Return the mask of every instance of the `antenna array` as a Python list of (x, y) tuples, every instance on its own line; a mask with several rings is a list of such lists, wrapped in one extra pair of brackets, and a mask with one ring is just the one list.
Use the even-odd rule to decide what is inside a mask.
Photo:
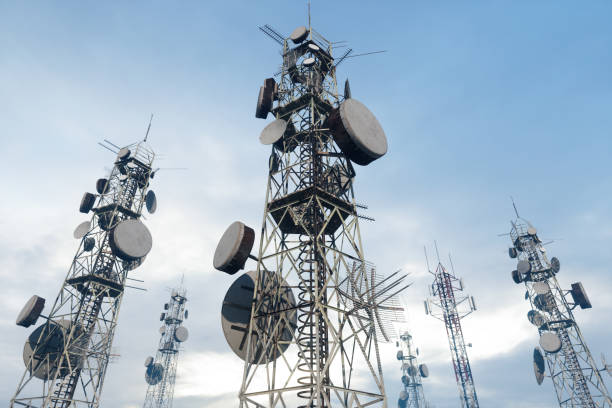
[(461, 407), (466, 408), (478, 408), (479, 406), (461, 325), (461, 319), (477, 309), (473, 297), (461, 294), (464, 288), (462, 280), (458, 279), (454, 274), (446, 270), (439, 260), (435, 272), (429, 271), (435, 278), (430, 288), (430, 298), (425, 301), (425, 312), (430, 315), (445, 323), (455, 373), (460, 395)]
[(157, 352), (155, 357), (150, 356), (145, 359), (145, 379), (148, 385), (143, 408), (171, 408), (173, 403), (173, 397), (178, 359), (181, 344), (188, 339), (188, 329), (182, 325), (188, 316), (188, 312), (185, 308), (187, 300), (185, 288), (172, 289), (169, 302), (164, 304), (164, 310), (161, 314), (160, 319), (163, 323), (159, 330), (160, 338)]
[(563, 290), (558, 283), (556, 276), (560, 270), (560, 261), (554, 257), (548, 259), (547, 252), (538, 236), (537, 231), (529, 222), (519, 217), (515, 207), (517, 218), (512, 224), (510, 234), (512, 245), (508, 250), (510, 258), (518, 260), (516, 269), (511, 272), (512, 280), (517, 284), (524, 283), (527, 290), (524, 298), (530, 302), (531, 308), (527, 316), (530, 322), (537, 327), (540, 338), (540, 347), (534, 348), (534, 370), (537, 383), (542, 384), (545, 374), (546, 365), (552, 380), (560, 407), (608, 408), (612, 407), (612, 402), (595, 362), (585, 342), (572, 311), (578, 306), (584, 310), (592, 306), (580, 281), (571, 285), (571, 291)]
[(91, 219), (80, 224), (73, 234), (80, 243), (65, 280), (48, 316), (41, 316), (45, 300), (37, 296), (32, 297), (17, 318), (17, 324), (26, 327), (34, 325), (40, 316), (46, 320), (29, 335), (25, 344), (23, 357), (26, 368), (9, 407), (99, 407), (100, 396), (111, 353), (111, 347), (117, 325), (119, 310), (130, 271), (141, 265), (152, 246), (151, 234), (140, 220), (144, 206), (153, 214), (156, 207), (155, 193), (148, 189), (155, 154), (142, 142), (119, 149), (110, 177), (99, 179), (96, 184), (97, 194), (85, 193), (79, 209), (82, 214), (93, 213)]

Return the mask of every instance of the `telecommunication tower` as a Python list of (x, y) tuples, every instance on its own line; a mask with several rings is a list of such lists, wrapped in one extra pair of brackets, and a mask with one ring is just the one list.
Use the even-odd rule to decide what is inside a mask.
[(164, 304), (164, 310), (161, 314), (160, 319), (163, 323), (159, 330), (161, 336), (155, 358), (150, 356), (145, 359), (145, 379), (148, 385), (143, 408), (171, 408), (173, 403), (173, 396), (180, 345), (188, 339), (188, 331), (182, 322), (188, 318), (188, 312), (185, 308), (187, 300), (185, 291), (182, 287), (172, 290), (169, 302)]
[(422, 379), (429, 377), (429, 370), (426, 364), (418, 364), (417, 359), (419, 353), (418, 348), (413, 349), (412, 342), (412, 337), (408, 331), (406, 331), (400, 335), (400, 340), (396, 343), (399, 348), (397, 355), (397, 359), (402, 362), (402, 375), (401, 379), (404, 389), (400, 394), (398, 401), (398, 408), (428, 408), (430, 405), (426, 402), (422, 385)]
[(149, 188), (149, 181), (155, 175), (152, 166), (155, 154), (146, 144), (146, 136), (144, 141), (121, 148), (107, 141), (103, 146), (117, 155), (109, 176), (98, 180), (96, 184), (97, 194), (84, 193), (79, 209), (82, 214), (93, 212), (91, 219), (80, 224), (74, 232), (74, 237), (79, 240), (79, 246), (60, 291), (47, 316), (41, 315), (46, 300), (35, 295), (26, 303), (15, 323), (28, 328), (41, 317), (46, 320), (29, 335), (24, 345), (23, 358), (26, 369), (10, 402), (10, 407), (51, 407), (56, 408), (79, 407), (98, 407), (103, 384), (110, 357), (111, 347), (117, 324), (119, 311), (129, 272), (141, 265), (152, 246), (151, 233), (140, 220), (144, 206), (151, 214), (156, 210), (156, 196)]
[(478, 408), (479, 405), (471, 369), (461, 326), (461, 319), (476, 310), (474, 297), (461, 294), (464, 288), (463, 281), (455, 276), (454, 272), (449, 272), (442, 264), (439, 259), (435, 272), (428, 268), (429, 272), (434, 276), (434, 280), (430, 288), (430, 297), (425, 302), (425, 312), (430, 315), (445, 323), (457, 384), (459, 388), (460, 400), (463, 408)]
[[(387, 150), (386, 136), (373, 114), (362, 104), (351, 97), (348, 80), (342, 97), (337, 93), (336, 68), (351, 53), (350, 49), (337, 57), (332, 43), (310, 27), (299, 27), (287, 38), (267, 25), (259, 28), (282, 46), (283, 63), (276, 78), (267, 78), (259, 92), (255, 117), (265, 119), (270, 112), (275, 119), (263, 129), (259, 140), (265, 145), (271, 145), (266, 200), (257, 256), (250, 254), (255, 238), (255, 231), (241, 222), (234, 222), (222, 236), (214, 256), (214, 267), (231, 275), (243, 268), (249, 257), (257, 262), (256, 269), (240, 276), (228, 290), (222, 309), (222, 323), (225, 336), (232, 350), (245, 361), (240, 394), (240, 407), (328, 407), (387, 406), (378, 343), (393, 338), (391, 321), (402, 310), (394, 299), (396, 294), (404, 288), (402, 275), (395, 273), (384, 279), (365, 258), (360, 235), (358, 208), (367, 208), (355, 202), (353, 193), (354, 163), (364, 166), (383, 156)], [(355, 382), (353, 375), (359, 369), (360, 382)]]
[[(540, 347), (535, 347), (533, 355), (534, 371), (537, 383), (541, 384), (545, 376), (546, 365), (554, 386), (558, 402), (560, 407), (601, 408), (612, 408), (612, 401), (595, 362), (585, 342), (572, 311), (577, 307), (583, 309), (592, 308), (591, 303), (581, 282), (572, 283), (571, 290), (563, 290), (556, 277), (560, 269), (560, 261), (555, 257), (548, 259), (547, 252), (534, 227), (516, 213), (517, 219), (511, 222), (510, 237), (513, 245), (509, 249), (509, 256), (518, 260), (516, 269), (511, 272), (512, 280), (517, 284), (524, 283), (526, 288), (525, 299), (531, 303), (527, 318), (538, 329)], [(612, 367), (606, 365), (604, 360), (604, 369), (611, 373)]]

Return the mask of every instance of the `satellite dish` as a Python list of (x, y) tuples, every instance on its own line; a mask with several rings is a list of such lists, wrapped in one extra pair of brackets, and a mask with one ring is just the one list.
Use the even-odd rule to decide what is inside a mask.
[(29, 327), (34, 324), (35, 324), (44, 308), (45, 303), (45, 299), (34, 294), (26, 303), (20, 312), (16, 320), (16, 324), (23, 327)]
[(315, 58), (311, 57), (304, 59), (303, 64), (306, 67), (310, 67), (314, 65), (316, 61)]
[(295, 29), (291, 34), (289, 38), (291, 39), (294, 44), (298, 44), (302, 42), (307, 38), (308, 34), (308, 29), (304, 26), (300, 26)]
[(544, 358), (540, 349), (536, 346), (533, 353), (533, 364), (535, 377), (538, 385), (541, 385), (543, 381), (545, 373), (545, 367)]
[(406, 391), (402, 390), (400, 393), (399, 399), (403, 401), (407, 400), (408, 398), (408, 393)]
[(352, 98), (344, 100), (338, 109), (333, 110), (327, 122), (336, 142), (346, 156), (352, 161), (360, 165), (366, 165), (383, 156), (387, 151), (387, 142), (385, 134), (381, 126), (375, 116), (360, 102)]
[(531, 265), (529, 261), (525, 260), (520, 260), (517, 264), (517, 268), (518, 272), (522, 275), (529, 274), (527, 273), (531, 272)]
[(550, 261), (551, 269), (552, 273), (556, 275), (559, 272), (560, 268), (560, 262), (557, 257), (552, 257)]
[[(261, 271), (258, 294), (260, 303), (259, 312), (264, 317), (256, 320), (257, 327), (264, 331), (277, 328), (268, 348), (264, 350), (256, 335), (251, 338), (251, 350), (249, 354), (252, 363), (262, 364), (273, 361), (289, 347), (289, 343), (293, 337), (297, 322), (296, 302), (291, 289), (287, 284), (277, 273)], [(222, 326), (225, 338), (231, 349), (242, 359), (246, 361), (249, 325), (251, 318), (251, 309), (257, 272), (250, 271), (237, 278), (227, 291), (222, 305)], [(279, 310), (288, 310), (280, 313)]]
[(419, 371), (422, 378), (427, 378), (429, 375), (429, 370), (426, 364), (420, 364), (419, 367)]
[(128, 179), (129, 176), (126, 174), (122, 174), (117, 178), (121, 181), (124, 181)]
[(401, 350), (400, 349), (397, 353), (396, 358), (397, 356), (397, 360), (403, 360), (403, 351)]
[(149, 190), (146, 195), (145, 198), (145, 202), (147, 210), (150, 214), (151, 214), (155, 213), (157, 206), (157, 202), (155, 193), (151, 190)]
[(152, 356), (148, 356), (145, 360), (144, 366), (147, 367), (151, 366), (153, 364), (154, 358)]
[(98, 193), (99, 194), (104, 194), (107, 192), (108, 188), (108, 180), (105, 178), (101, 178), (97, 180), (96, 185), (96, 190)]
[(123, 148), (118, 151), (117, 159), (119, 160), (123, 160), (127, 159), (130, 155), (131, 154), (130, 150), (126, 147)]
[(409, 375), (413, 377), (416, 376), (417, 372), (417, 368), (415, 366), (411, 365), (410, 365), (407, 370)]
[(405, 375), (404, 374), (401, 378), (401, 382), (406, 386), (410, 385), (409, 384), (409, 377)]
[(145, 374), (145, 378), (146, 382), (150, 385), (155, 385), (159, 383), (163, 378), (164, 370), (163, 366), (159, 363), (155, 363), (147, 367)]
[(125, 271), (130, 271), (135, 269), (139, 267), (143, 263), (146, 258), (147, 257), (143, 257), (138, 259), (130, 261), (122, 260), (122, 265)]
[(86, 251), (91, 251), (95, 246), (95, 239), (92, 237), (87, 237), (83, 242), (83, 250)]
[(159, 333), (163, 335), (164, 334), (165, 334), (166, 329), (165, 325), (162, 325), (159, 330)]
[(311, 44), (308, 44), (308, 47), (311, 51), (316, 52), (320, 51), (320, 47), (313, 43), (309, 43)]
[(542, 314), (535, 310), (530, 310), (527, 315), (527, 317), (530, 323), (539, 328), (540, 327), (547, 322), (546, 321), (546, 320)]
[(124, 260), (130, 261), (137, 260), (146, 256), (152, 248), (152, 237), (147, 227), (140, 221), (136, 219), (128, 219), (120, 222), (111, 232), (109, 241), (113, 254)]
[(529, 235), (534, 236), (537, 234), (537, 231), (535, 227), (530, 226), (529, 228), (528, 226), (527, 232)]
[(571, 285), (571, 294), (575, 304), (579, 305), (583, 309), (587, 309), (593, 307), (581, 282), (576, 282)]
[(90, 228), (90, 221), (85, 221), (81, 223), (75, 228), (75, 229), (73, 233), (74, 238), (76, 239), (80, 239), (86, 235), (89, 232)]
[(92, 194), (87, 192), (83, 195), (79, 208), (80, 213), (88, 213), (93, 207), (94, 206), (96, 197)]
[(349, 80), (348, 77), (345, 81), (344, 90), (344, 99), (350, 99), (351, 97), (351, 91), (350, 87)]
[(282, 119), (277, 119), (267, 125), (262, 131), (260, 135), (259, 139), (262, 144), (267, 145), (273, 144), (278, 149), (282, 151), (283, 147), (282, 138), (287, 128), (288, 122)]
[(545, 281), (538, 281), (540, 282), (535, 282), (532, 287), (536, 294), (543, 295), (544, 295), (550, 292), (550, 288), (547, 282)]
[(220, 240), (217, 246), (213, 259), (213, 266), (218, 270), (225, 272), (229, 274), (233, 274), (244, 268), (247, 259), (253, 246), (255, 236), (254, 230), (247, 226), (242, 222), (236, 221), (227, 228)]
[(536, 295), (533, 302), (536, 307), (537, 308), (542, 311), (550, 312), (551, 311), (553, 307), (551, 302), (547, 295), (543, 295), (540, 294)]
[(521, 283), (523, 279), (522, 273), (521, 275), (517, 270), (513, 270), (511, 274), (513, 281), (517, 284)]
[(184, 342), (188, 339), (189, 335), (188, 330), (186, 327), (182, 326), (178, 326), (175, 331), (174, 333), (174, 337), (177, 342)]
[(509, 257), (514, 259), (515, 258), (516, 258), (518, 253), (517, 252), (516, 248), (512, 247), (508, 249)]
[(562, 345), (560, 337), (555, 333), (549, 332), (541, 334), (539, 342), (542, 349), (548, 353), (556, 353), (560, 350)]

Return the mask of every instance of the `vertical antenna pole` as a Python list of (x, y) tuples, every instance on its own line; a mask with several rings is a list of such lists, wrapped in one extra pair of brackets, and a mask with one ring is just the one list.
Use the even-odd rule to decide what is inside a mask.
[(308, 24), (309, 34), (311, 37), (312, 40), (311, 27), (311, 2), (312, 1), (308, 0)]
[(428, 257), (426, 249), (426, 246), (424, 246), (424, 250), (426, 261), (428, 271), (431, 272), (430, 266), (429, 264)]
[(149, 134), (153, 117), (153, 112), (150, 117), (150, 119), (146, 133), (144, 140), (144, 142), (146, 142)]
[(437, 245), (437, 241), (435, 240), (434, 239), (434, 244), (435, 248), (438, 261), (440, 264), (440, 259)]
[(448, 254), (450, 265), (451, 265), (451, 269), (453, 274), (454, 275), (456, 276), (453, 263), (452, 260), (450, 252), (449, 251), (449, 256)]
[(520, 218), (517, 208), (514, 201), (513, 197), (511, 195), (510, 199), (511, 197), (512, 204), (517, 218)]

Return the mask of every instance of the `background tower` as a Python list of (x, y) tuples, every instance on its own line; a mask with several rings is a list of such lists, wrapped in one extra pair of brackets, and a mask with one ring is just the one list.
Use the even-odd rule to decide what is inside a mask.
[(462, 280), (458, 279), (454, 274), (446, 270), (438, 258), (438, 262), (435, 272), (432, 272), (428, 265), (429, 272), (435, 277), (430, 289), (430, 298), (425, 301), (425, 309), (426, 313), (444, 322), (447, 333), (457, 383), (459, 390), (461, 403), (463, 408), (475, 408), (479, 406), (468, 356), (461, 326), (461, 319), (476, 310), (474, 298), (466, 295), (461, 294), (464, 288)]
[(583, 309), (592, 307), (581, 282), (572, 283), (570, 291), (561, 289), (556, 277), (560, 269), (560, 261), (554, 257), (548, 259), (547, 252), (534, 227), (527, 221), (519, 217), (517, 212), (517, 219), (511, 223), (510, 237), (513, 246), (509, 248), (509, 256), (518, 260), (516, 269), (510, 274), (516, 284), (524, 283), (526, 288), (525, 299), (529, 300), (531, 308), (527, 316), (530, 322), (538, 328), (540, 348), (534, 348), (534, 371), (538, 385), (543, 382), (546, 365), (553, 383), (560, 407), (608, 408), (612, 406), (609, 394), (594, 360), (586, 344), (573, 314), (572, 310), (579, 306)]
[(426, 402), (422, 385), (422, 379), (429, 377), (429, 372), (428, 367), (424, 364), (418, 364), (417, 359), (419, 353), (418, 348), (414, 349), (412, 343), (412, 337), (407, 330), (400, 335), (400, 339), (397, 343), (399, 349), (397, 353), (397, 359), (402, 362), (402, 375), (401, 379), (404, 389), (400, 394), (398, 402), (398, 408), (429, 408), (429, 404)]
[(159, 330), (161, 334), (157, 352), (155, 358), (150, 356), (145, 359), (145, 379), (148, 384), (145, 400), (143, 408), (171, 408), (173, 403), (173, 396), (180, 345), (188, 339), (188, 329), (181, 324), (188, 316), (188, 312), (185, 308), (187, 300), (185, 290), (182, 286), (176, 289), (172, 289), (169, 302), (164, 304), (164, 310), (159, 318), (163, 323)]
[(46, 320), (29, 335), (24, 347), (23, 357), (26, 368), (10, 403), (10, 407), (98, 407), (121, 303), (129, 272), (142, 263), (152, 246), (151, 235), (140, 219), (144, 206), (151, 214), (156, 210), (156, 196), (148, 187), (153, 174), (152, 165), (155, 155), (144, 141), (121, 148), (107, 141), (103, 146), (117, 155), (112, 169), (108, 178), (99, 179), (96, 184), (97, 194), (85, 193), (78, 210), (85, 214), (93, 212), (91, 219), (80, 224), (73, 234), (80, 243), (65, 280), (47, 317), (41, 315), (45, 300), (35, 295), (30, 299), (17, 318), (17, 325), (29, 327), (42, 317)]
[[(360, 235), (358, 208), (366, 209), (354, 201), (353, 182), (356, 173), (352, 162), (365, 166), (387, 152), (386, 137), (376, 118), (364, 105), (352, 98), (347, 80), (342, 97), (337, 93), (336, 68), (352, 52), (349, 48), (339, 57), (334, 55), (333, 43), (311, 28), (299, 27), (287, 38), (267, 25), (260, 29), (282, 46), (283, 61), (277, 77), (265, 79), (258, 96), (256, 117), (265, 119), (270, 111), (275, 119), (263, 129), (259, 141), (271, 147), (265, 208), (257, 256), (250, 253), (255, 237), (254, 230), (239, 222), (232, 224), (222, 237), (215, 253), (214, 264), (216, 268), (231, 274), (243, 268), (248, 257), (257, 261), (257, 270), (241, 275), (230, 288), (224, 300), (222, 315), (224, 332), (230, 346), (245, 362), (240, 397), (240, 407), (328, 407), (385, 406), (385, 393), (377, 341), (390, 338), (388, 321), (400, 310), (393, 302), (394, 295), (402, 289), (403, 276), (396, 273), (386, 279), (381, 278), (372, 264), (366, 262)], [(359, 369), (360, 383), (353, 382), (353, 375)]]

